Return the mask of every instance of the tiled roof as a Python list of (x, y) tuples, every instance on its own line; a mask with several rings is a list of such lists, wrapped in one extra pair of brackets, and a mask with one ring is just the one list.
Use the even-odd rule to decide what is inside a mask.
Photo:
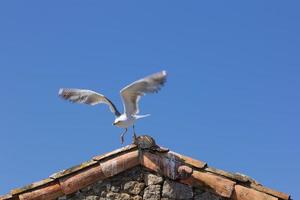
[(139, 165), (156, 172), (171, 179), (196, 187), (203, 187), (220, 196), (227, 198), (238, 200), (290, 200), (289, 195), (263, 186), (253, 179), (245, 175), (237, 173), (231, 173), (210, 167), (205, 162), (188, 157), (171, 151), (163, 153), (156, 151), (151, 151), (147, 149), (141, 149), (132, 144), (122, 148), (103, 155), (93, 157), (92, 159), (79, 165), (73, 167), (56, 173), (51, 175), (45, 179), (20, 188), (14, 189), (8, 194), (0, 197), (0, 200), (46, 200), (55, 199), (61, 196), (73, 193), (97, 181), (108, 178)]

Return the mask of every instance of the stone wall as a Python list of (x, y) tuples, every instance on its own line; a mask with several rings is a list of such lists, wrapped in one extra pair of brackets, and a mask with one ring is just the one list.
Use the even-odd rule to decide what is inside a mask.
[(135, 168), (103, 181), (100, 181), (73, 194), (65, 196), (58, 198), (58, 200), (175, 200), (179, 199), (192, 200), (226, 200), (200, 188), (194, 188), (165, 178), (157, 174), (150, 172), (145, 169), (141, 167), (135, 167)]

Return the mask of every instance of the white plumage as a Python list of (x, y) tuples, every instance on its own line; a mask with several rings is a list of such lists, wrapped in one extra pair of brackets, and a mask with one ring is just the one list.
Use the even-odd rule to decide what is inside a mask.
[(136, 81), (123, 88), (120, 92), (122, 98), (124, 110), (123, 115), (118, 111), (116, 107), (108, 98), (101, 94), (90, 90), (82, 89), (63, 88), (59, 89), (59, 96), (65, 99), (75, 103), (82, 103), (92, 105), (96, 105), (102, 103), (107, 104), (112, 112), (113, 112), (116, 118), (113, 124), (114, 125), (121, 128), (125, 128), (125, 130), (121, 136), (121, 142), (124, 142), (123, 136), (127, 131), (128, 127), (133, 126), (134, 134), (135, 138), (135, 133), (134, 124), (136, 120), (150, 115), (138, 115), (139, 111), (138, 103), (141, 97), (148, 93), (154, 93), (159, 91), (166, 81), (167, 74), (166, 71), (162, 71)]

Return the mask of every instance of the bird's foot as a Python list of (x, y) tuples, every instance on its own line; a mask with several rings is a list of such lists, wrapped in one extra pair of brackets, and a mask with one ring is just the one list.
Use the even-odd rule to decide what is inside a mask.
[(124, 142), (124, 136), (127, 131), (127, 127), (123, 133), (122, 133), (120, 137), (121, 141), (121, 144), (125, 143)]
[(135, 125), (133, 125), (133, 136), (134, 142), (136, 138)]
[(135, 144), (137, 139), (137, 136), (135, 131), (134, 130), (132, 138), (133, 140), (133, 144)]
[(124, 137), (122, 136), (120, 137), (121, 143), (122, 145), (124, 142)]

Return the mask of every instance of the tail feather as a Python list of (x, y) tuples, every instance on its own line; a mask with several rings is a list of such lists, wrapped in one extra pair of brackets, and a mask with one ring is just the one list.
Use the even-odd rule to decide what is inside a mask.
[(146, 114), (144, 115), (135, 115), (136, 119), (139, 119), (144, 118), (150, 116), (150, 114)]

